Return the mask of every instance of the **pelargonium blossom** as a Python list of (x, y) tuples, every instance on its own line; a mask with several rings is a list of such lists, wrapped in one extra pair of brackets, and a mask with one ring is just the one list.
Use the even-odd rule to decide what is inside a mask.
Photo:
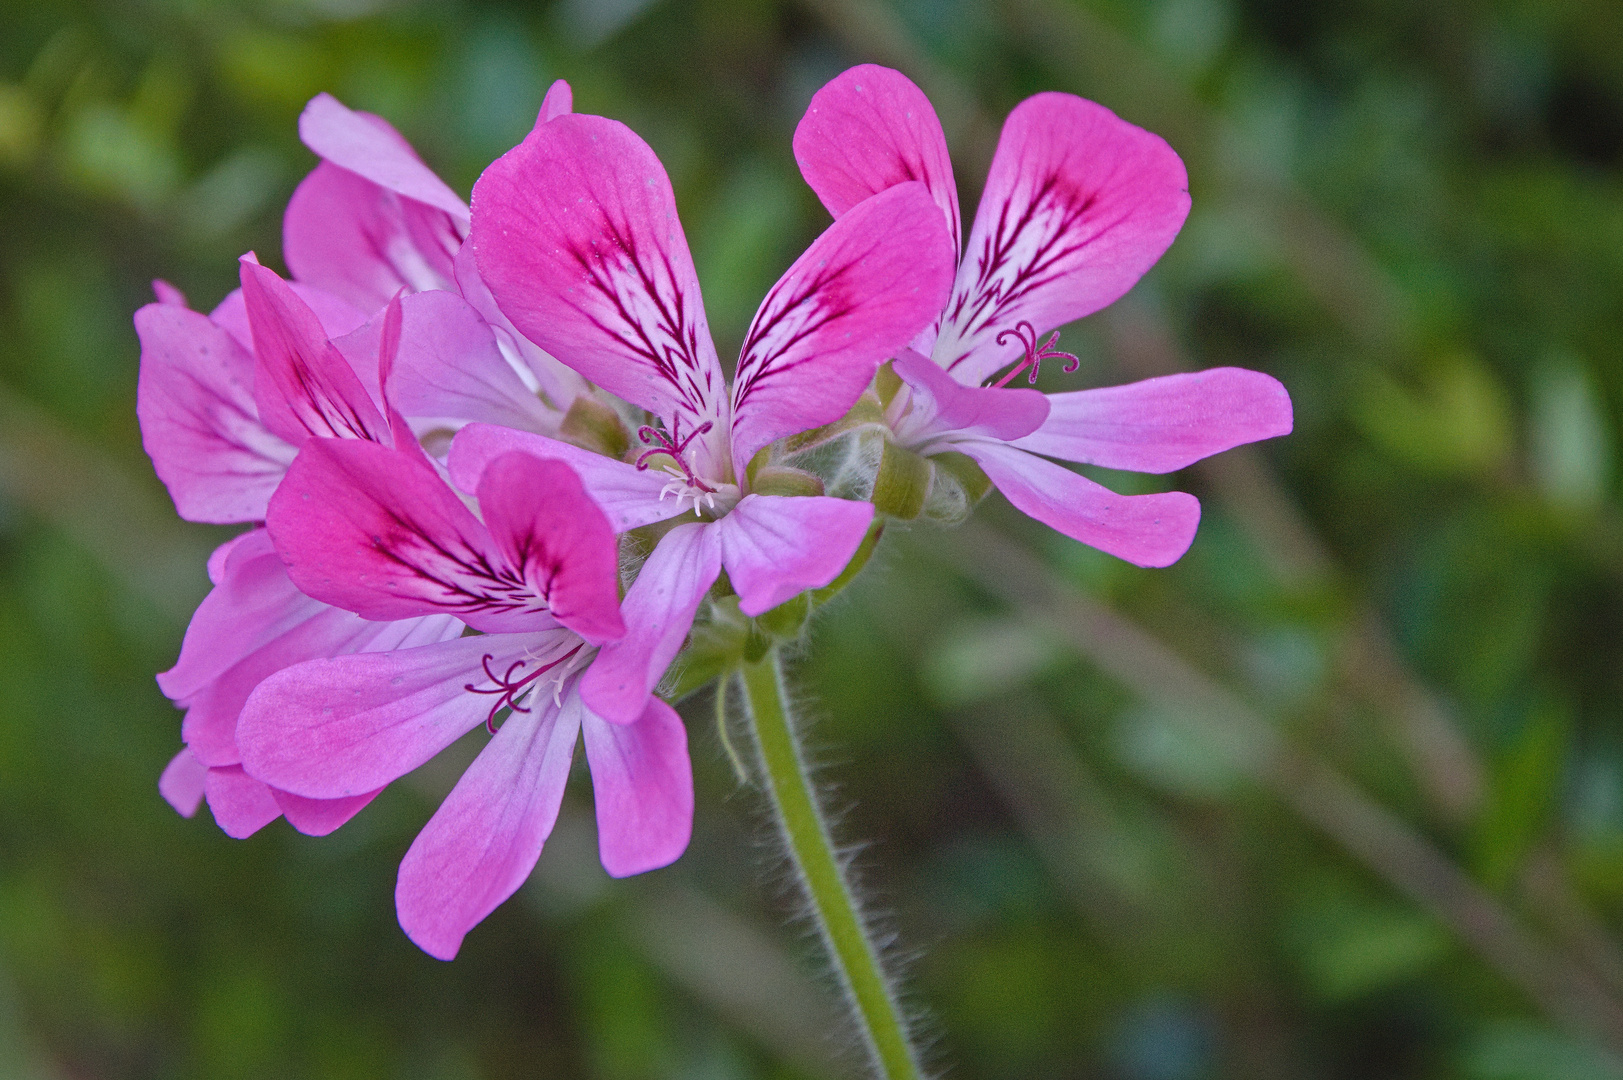
[[(1077, 359), (1056, 349), (1057, 328), (1118, 300), (1160, 257), (1179, 231), (1190, 207), (1184, 163), (1162, 139), (1077, 96), (1049, 92), (1030, 97), (1009, 113), (950, 296), (934, 321), (892, 364), (904, 385), (889, 403), (887, 417), (895, 442), (926, 455), (954, 451), (969, 455), (1015, 507), (1071, 537), (1143, 566), (1165, 566), (1180, 557), (1192, 541), (1199, 517), (1199, 501), (1183, 492), (1122, 496), (1045, 458), (1151, 473), (1170, 472), (1235, 445), (1288, 433), (1293, 423), (1289, 396), (1277, 380), (1257, 372), (1230, 367), (1155, 378), (1124, 386), (1049, 394), (1010, 385), (1019, 375), (1034, 385), (1042, 362)], [(894, 185), (925, 183), (957, 243), (961, 228), (955, 183), (940, 122), (924, 93), (895, 70), (865, 64), (844, 72), (816, 93), (794, 136), (794, 153), (806, 180), (836, 219), (842, 220)]]
[(595, 383), (658, 418), (638, 433), (645, 448), (635, 462), (615, 461), (517, 431), (472, 424), (455, 437), (449, 460), (452, 480), (466, 491), (477, 485), (487, 463), (516, 448), (561, 458), (574, 466), (620, 532), (685, 514), (692, 518), (662, 535), (625, 599), (627, 637), (609, 645), (581, 685), (584, 699), (598, 714), (622, 724), (641, 716), (654, 684), (683, 641), (705, 594), (724, 568), (744, 614), (756, 615), (835, 578), (864, 538), (873, 513), (871, 504), (826, 497), (814, 485), (793, 496), (769, 494), (751, 459), (776, 439), (832, 422), (858, 400), (880, 363), (915, 336), (946, 302), (953, 256), (944, 225), (924, 184), (901, 184), (856, 207), (815, 241), (768, 293), (749, 328), (731, 388), (718, 362), (669, 179), (653, 151), (624, 125), (596, 116), (566, 116), (541, 125), (486, 171), (476, 185), (470, 247), (498, 305), (520, 332)]
[(483, 722), (494, 734), (405, 855), (396, 891), (402, 929), (425, 951), (444, 960), (455, 955), (465, 934), (526, 880), (556, 819), (577, 735), (583, 735), (593, 776), (602, 864), (617, 877), (670, 863), (685, 848), (691, 828), (693, 793), (684, 727), (672, 707), (651, 696), (630, 724), (608, 724), (580, 699), (579, 676), (599, 656), (598, 647), (623, 635), (614, 529), (567, 464), (518, 452), (500, 455), (483, 469), (476, 490), (480, 520), (424, 459), (367, 442), (319, 439), (305, 446), (271, 503), (267, 525), (292, 580), (308, 596), (376, 621), (452, 616), (482, 633), (414, 648), (354, 653), (293, 664), (260, 682), (244, 707), (237, 733), (246, 771), (273, 787), (315, 800), (363, 798), (421, 764)]
[[(589, 389), (581, 378), (515, 332), (491, 299), (464, 244), (470, 221), (470, 209), (419, 157), (407, 141), (381, 116), (349, 109), (326, 93), (310, 100), (299, 120), (300, 139), (324, 160), (296, 188), (283, 218), (284, 257), (296, 281), (313, 285), (371, 314), (399, 293), (448, 292), (462, 296), (490, 326), (499, 350), (527, 381), (532, 401), (538, 391), (555, 410), (550, 416), (531, 405), (528, 426), (553, 433), (574, 399)], [(572, 94), (568, 83), (558, 79), (546, 94), (536, 126), (571, 112)], [(403, 386), (408, 416), (427, 415), (410, 410), (411, 388)]]
[[(351, 332), (348, 357), (331, 339), (329, 326), (345, 329), (360, 316), (316, 290), (289, 284), (248, 257), (241, 266), (240, 317), (251, 351), (228, 329), (174, 301), (147, 306), (135, 315), (143, 346), (137, 405), (145, 444), (183, 517), (219, 523), (263, 521), (270, 494), (281, 481), (299, 446), (316, 436), (361, 439), (417, 451), (415, 438), (383, 393), (399, 355), (404, 313), (398, 298), (387, 306), (368, 352), (365, 328)], [(288, 664), (321, 655), (396, 647), (457, 637), (463, 624), (443, 615), (379, 624), (308, 598), (293, 585), (262, 528), (222, 544), (208, 563), (213, 588), (190, 623), (176, 667), (159, 676), (160, 687), (186, 711), (181, 733), (186, 744), (160, 779), (160, 790), (178, 811), (189, 816), (205, 796), (218, 823), (230, 836), (247, 836), (284, 813), (301, 832), (330, 832), (366, 804), (367, 798), (320, 803), (275, 790), (243, 774), (235, 738), (237, 717), (250, 691), (268, 674)], [(324, 319), (303, 297), (311, 296), (327, 308)]]

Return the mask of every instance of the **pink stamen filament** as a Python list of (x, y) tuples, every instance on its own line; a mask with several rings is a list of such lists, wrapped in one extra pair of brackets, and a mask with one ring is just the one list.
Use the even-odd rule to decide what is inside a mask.
[(645, 471), (649, 466), (650, 458), (663, 454), (673, 458), (682, 471), (688, 483), (706, 493), (714, 494), (717, 490), (698, 478), (683, 456), (694, 439), (710, 431), (714, 425), (708, 420), (678, 442), (680, 419), (673, 418), (670, 433), (645, 425), (639, 428), (638, 435), (641, 442), (653, 447), (639, 455), (635, 462), (636, 469)]
[(518, 660), (509, 667), (504, 675), (499, 677), (491, 670), (490, 665), (494, 658), (492, 654), (485, 654), (482, 661), (483, 671), (495, 686), (491, 688), (480, 688), (472, 684), (465, 684), (465, 690), (478, 694), (495, 694), (499, 696), (488, 713), (485, 725), (489, 734), (496, 735), (495, 716), (504, 707), (510, 707), (513, 711), (529, 713), (530, 708), (516, 704), (516, 697), (543, 674), (574, 656), (582, 647), (578, 645), (558, 659), (515, 681), (513, 675), (530, 661), (524, 659)]
[(1021, 321), (1012, 329), (1001, 331), (996, 338), (996, 344), (1002, 346), (1009, 337), (1017, 338), (1025, 348), (1025, 357), (1001, 379), (992, 384), (992, 388), (1002, 388), (1029, 367), (1028, 384), (1036, 385), (1042, 360), (1065, 358), (1071, 361), (1062, 370), (1068, 374), (1078, 370), (1081, 361), (1076, 355), (1054, 349), (1061, 332), (1054, 330), (1040, 348), (1037, 344), (1037, 333), (1029, 322)]

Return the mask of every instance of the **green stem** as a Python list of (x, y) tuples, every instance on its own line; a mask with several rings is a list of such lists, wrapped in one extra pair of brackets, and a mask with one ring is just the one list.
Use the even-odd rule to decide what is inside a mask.
[(746, 702), (764, 767), (765, 784), (824, 940), (870, 1054), (877, 1075), (888, 1080), (919, 1080), (919, 1068), (896, 1002), (845, 879), (798, 746), (786, 703), (778, 652), (774, 646), (759, 662), (743, 665), (742, 674)]

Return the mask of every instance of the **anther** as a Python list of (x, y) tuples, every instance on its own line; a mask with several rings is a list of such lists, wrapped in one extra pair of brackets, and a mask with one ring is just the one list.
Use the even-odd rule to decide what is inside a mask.
[(663, 454), (673, 458), (682, 471), (688, 484), (712, 495), (718, 490), (708, 485), (698, 478), (684, 457), (685, 452), (694, 439), (710, 431), (714, 425), (707, 420), (684, 438), (679, 438), (680, 417), (672, 419), (671, 429), (669, 433), (646, 424), (638, 429), (639, 440), (652, 448), (639, 455), (635, 462), (635, 468), (646, 471), (652, 458)]
[(510, 707), (513, 711), (529, 713), (529, 707), (517, 704), (517, 697), (531, 684), (543, 674), (574, 656), (582, 647), (578, 644), (575, 649), (556, 660), (519, 679), (514, 679), (514, 674), (527, 665), (528, 660), (522, 659), (514, 662), (501, 677), (491, 670), (490, 665), (494, 658), (492, 654), (485, 654), (482, 660), (482, 668), (491, 682), (495, 684), (493, 688), (481, 688), (471, 684), (465, 684), (465, 690), (478, 694), (499, 695), (489, 712), (485, 724), (488, 732), (493, 735), (497, 733), (495, 722), (496, 714), (504, 707)]
[(1079, 369), (1080, 361), (1076, 355), (1054, 349), (1060, 334), (1058, 330), (1053, 331), (1040, 348), (1037, 344), (1037, 333), (1028, 321), (1020, 321), (1011, 329), (999, 332), (995, 340), (997, 345), (1002, 346), (1008, 337), (1013, 337), (1021, 342), (1025, 350), (1025, 357), (1001, 379), (991, 385), (992, 388), (1002, 388), (1029, 366), (1028, 384), (1036, 385), (1042, 360), (1065, 358), (1070, 361), (1062, 371), (1072, 373)]

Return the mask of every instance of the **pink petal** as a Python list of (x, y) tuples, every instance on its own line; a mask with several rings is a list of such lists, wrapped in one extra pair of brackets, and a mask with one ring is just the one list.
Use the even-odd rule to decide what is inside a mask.
[(423, 163), (407, 141), (382, 117), (349, 109), (324, 92), (309, 101), (299, 120), (300, 139), (313, 151), (332, 164), (363, 177), (379, 187), (441, 211), (460, 222), (467, 222), (469, 214), (466, 204)]
[[(314, 311), (327, 338), (339, 338), (361, 327), (367, 320), (367, 316), (351, 303), (321, 288), (299, 281), (289, 281), (289, 288)], [(227, 331), (242, 348), (251, 355), (254, 349), (252, 332), (242, 291), (239, 287), (231, 291), (208, 316), (211, 321)]]
[(366, 441), (322, 439), (308, 442), (270, 503), (266, 524), (294, 583), (307, 595), (377, 621), (451, 613), (474, 628), (495, 633), (535, 630), (554, 625), (544, 597), (534, 591), (452, 489), (420, 459)]
[(650, 697), (644, 712), (634, 724), (611, 724), (584, 710), (582, 729), (592, 779), (602, 865), (612, 877), (624, 877), (665, 866), (683, 854), (691, 836), (694, 804), (693, 780), (685, 728), (675, 709), (657, 697)]
[(480, 753), (410, 847), (401, 865), (395, 894), (400, 925), (411, 940), (430, 955), (446, 961), (454, 958), (465, 935), (514, 892), (529, 876), (554, 825), (569, 772), (580, 723), (578, 700), (570, 693), (562, 710), (554, 708), (511, 716)]
[(538, 126), (558, 117), (572, 113), (572, 91), (570, 86), (565, 80), (559, 79), (551, 85), (540, 107), (537, 123)]
[(538, 126), (522, 143), (488, 168), (474, 187), (478, 212), (471, 237), (483, 281), (520, 333), (603, 388), (691, 431), (708, 421), (715, 426), (698, 451), (699, 472), (711, 475), (725, 463), (726, 390), (703, 310), (698, 284), (667, 175), (652, 150), (625, 125), (597, 116), (568, 115)]
[(892, 369), (911, 389), (911, 410), (899, 423), (909, 445), (917, 445), (933, 435), (956, 433), (1012, 442), (1039, 429), (1048, 415), (1050, 398), (1034, 389), (1020, 388), (999, 389), (963, 386), (931, 361), (906, 348), (897, 354)]
[(298, 446), (311, 436), (363, 439), (389, 443), (389, 430), (377, 407), (346, 360), (331, 343), (314, 312), (274, 272), (245, 260), (241, 265), (241, 277), (258, 363), (255, 376), (255, 397), (264, 426)]
[[(561, 412), (566, 411), (576, 397), (590, 391), (590, 384), (578, 373), (563, 364), (518, 332), (506, 315), (501, 311), (479, 273), (472, 245), (465, 245), (457, 254), (455, 265), (457, 287), (463, 297), (489, 325), (504, 356), (519, 370), (526, 370), (534, 377), (537, 392), (545, 397), (546, 402)], [(555, 434), (556, 422), (555, 418), (547, 427), (530, 427), (544, 434)]]
[(294, 448), (268, 430), (260, 421), (253, 393), (254, 364), (252, 356), (205, 316), (173, 304), (150, 304), (137, 311), (134, 321), (142, 345), (137, 404), (144, 445), (181, 516), (193, 521), (228, 523), (263, 519), (266, 502), (293, 458)]
[(152, 284), (157, 303), (185, 308), (189, 306), (185, 294), (179, 289), (170, 283), (162, 279), (153, 279)]
[(942, 127), (925, 93), (898, 71), (866, 63), (847, 70), (824, 86), (814, 96), (792, 139), (794, 154), (803, 176), (835, 219), (870, 196), (907, 181), (923, 181), (948, 222), (954, 257), (960, 249), (960, 219), (956, 187)]
[(454, 638), (461, 633), (461, 622), (444, 615), (393, 622), (373, 622), (306, 597), (293, 586), (263, 530), (256, 530), (233, 544), (217, 586), (201, 604), (189, 627), (176, 668), (159, 676), (160, 687), (187, 709), (182, 732), (193, 754), (206, 766), (235, 765), (240, 759), (235, 738), (237, 718), (250, 693), (266, 676), (298, 662), (351, 652), (400, 648)]
[(301, 833), (312, 836), (326, 836), (348, 821), (375, 798), (379, 790), (348, 798), (332, 799), (310, 799), (272, 788), (271, 793), (277, 805), (292, 826)]
[(721, 544), (715, 525), (692, 523), (679, 525), (661, 538), (625, 597), (621, 610), (629, 631), (622, 639), (605, 645), (580, 681), (581, 698), (592, 712), (614, 723), (632, 723), (644, 714), (649, 696), (683, 643), (700, 602), (721, 571)]
[(158, 786), (161, 795), (177, 813), (186, 818), (194, 816), (205, 794), (205, 781), (208, 769), (192, 755), (189, 749), (183, 748), (166, 767), (160, 777)]
[(1051, 411), (1046, 423), (1015, 445), (1035, 453), (1117, 469), (1153, 473), (1170, 472), (1237, 445), (1287, 434), (1293, 429), (1293, 413), (1288, 391), (1275, 379), (1262, 373), (1236, 368), (1219, 368), (1195, 373), (1172, 374), (1122, 386), (1048, 395)]
[(465, 221), (424, 203), (402, 197), (349, 170), (323, 161), (302, 181), (290, 199), (283, 221), (283, 257), (294, 277), (332, 292), (365, 311), (375, 311), (403, 287), (409, 292), (451, 288), (454, 278), (453, 261), (465, 234)]
[(740, 470), (758, 449), (777, 438), (827, 424), (844, 415), (870, 382), (879, 364), (903, 347), (938, 315), (949, 291), (955, 256), (939, 211), (922, 184), (904, 182), (864, 201), (836, 221), (793, 265), (767, 295), (745, 338), (733, 391), (732, 456)]
[(639, 470), (633, 466), (541, 435), (483, 424), (470, 424), (455, 436), (447, 463), (452, 483), (465, 492), (475, 492), (486, 465), (506, 453), (522, 451), (541, 458), (563, 460), (577, 473), (589, 494), (607, 516), (615, 533), (621, 533), (678, 515), (684, 509), (673, 500), (660, 500), (660, 494), (671, 477), (657, 469)]
[(257, 534), (259, 529), (252, 529), (220, 544), (210, 555), (206, 564), (206, 571), (212, 585), (219, 585), (223, 581), (227, 561), (237, 546)]
[(1070, 537), (1140, 566), (1160, 567), (1172, 564), (1186, 551), (1194, 537), (1200, 514), (1198, 499), (1183, 492), (1121, 496), (1065, 468), (1001, 443), (968, 439), (955, 447), (975, 459), (991, 480), (1017, 509)]
[(475, 691), (494, 687), (486, 671), (502, 675), (517, 663), (546, 664), (567, 654), (580, 640), (564, 630), (546, 634), (492, 635), (459, 638), (417, 648), (357, 654), (314, 660), (284, 669), (263, 681), (250, 697), (239, 720), (237, 738), (245, 767), (251, 774), (280, 789), (314, 799), (348, 798), (373, 792), (424, 763), (489, 716), (500, 695)]
[(620, 637), (626, 632), (619, 610), (618, 546), (609, 521), (587, 495), (578, 476), (562, 461), (540, 459), (525, 452), (511, 452), (495, 459), (483, 472), (477, 489), (487, 528), (509, 567), (518, 570), (533, 593), (543, 598), (551, 615), (594, 645)]
[[(523, 429), (556, 429), (558, 417), (527, 387), (502, 354), (492, 329), (468, 303), (452, 292), (430, 291), (401, 298), (400, 344), (389, 380), (388, 400), (406, 417), (435, 419), (458, 425), (474, 420)], [(380, 313), (359, 330), (333, 343), (359, 371), (370, 356), (375, 371), (385, 313)]]
[(175, 668), (158, 676), (160, 687), (170, 699), (184, 702), (242, 658), (305, 620), (324, 606), (298, 592), (289, 579), (265, 529), (256, 529), (232, 541), (223, 561), (219, 583), (203, 600), (190, 621)]
[(1022, 102), (1007, 118), (932, 358), (966, 385), (977, 385), (1016, 359), (1023, 348), (1011, 337), (998, 346), (996, 336), (1026, 321), (1040, 334), (1099, 310), (1126, 292), (1172, 243), (1188, 212), (1187, 176), (1182, 161), (1161, 138), (1126, 122), (1097, 104), (1064, 93), (1041, 93)]
[(751, 495), (713, 526), (720, 539), (722, 561), (746, 615), (757, 616), (808, 589), (825, 587), (844, 569), (864, 539), (875, 509), (871, 503), (824, 497), (788, 497)]
[(209, 768), (204, 782), (206, 795), (211, 812), (220, 828), (229, 836), (240, 840), (250, 836), (279, 817), (282, 812), (267, 786), (244, 773), (240, 766), (233, 765), (221, 768)]

